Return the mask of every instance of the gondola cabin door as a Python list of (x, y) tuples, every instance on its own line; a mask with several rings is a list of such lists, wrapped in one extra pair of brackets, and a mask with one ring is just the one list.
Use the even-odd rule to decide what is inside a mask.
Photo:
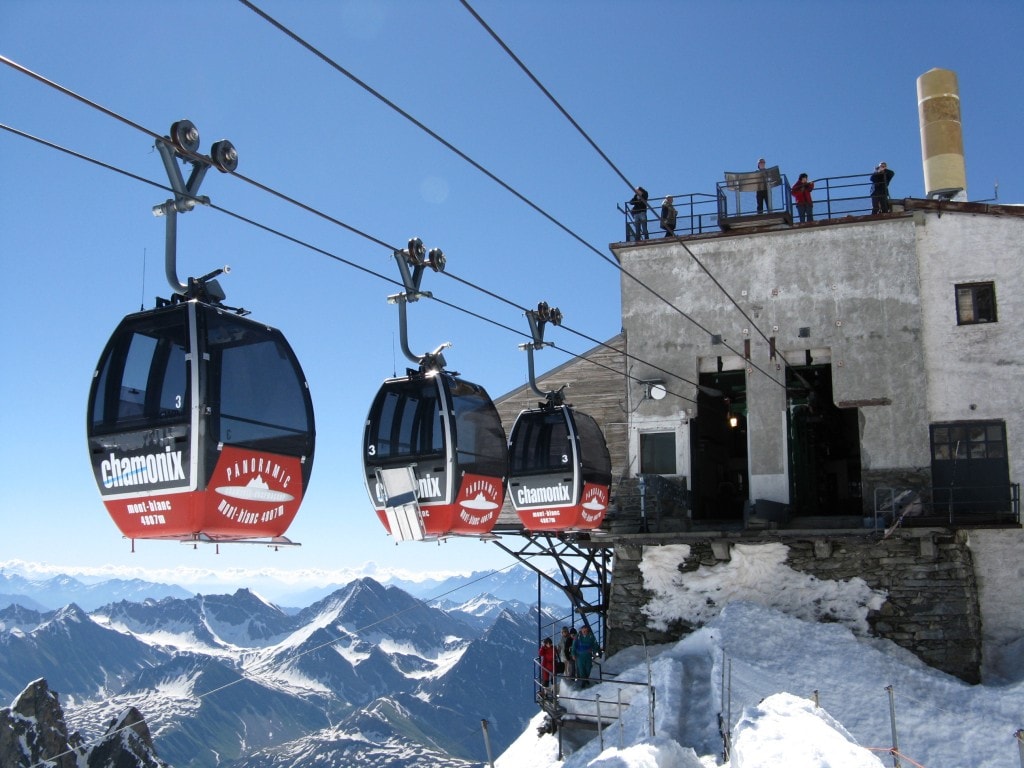
[(112, 336), (98, 364), (90, 392), (87, 423), (88, 443), (96, 482), (111, 518), (126, 537), (224, 541), (254, 540), (282, 536), (296, 515), (311, 474), (315, 436), (312, 405), (305, 377), (287, 341), (279, 331), (198, 300), (184, 300), (126, 317)]

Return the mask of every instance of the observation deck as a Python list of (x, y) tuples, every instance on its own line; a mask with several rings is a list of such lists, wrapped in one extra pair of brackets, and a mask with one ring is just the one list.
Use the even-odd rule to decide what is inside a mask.
[[(826, 177), (810, 180), (814, 183), (813, 222), (794, 223), (794, 203), (788, 178), (775, 167), (764, 171), (738, 172), (725, 172), (723, 181), (717, 182), (715, 192), (693, 192), (671, 195), (677, 214), (676, 236), (689, 236), (718, 233), (735, 229), (775, 225), (788, 226), (807, 226), (822, 221), (872, 215), (871, 184), (869, 173)], [(649, 198), (647, 223), (652, 239), (668, 237), (661, 229), (658, 215), (665, 197)], [(634, 223), (629, 202), (617, 203), (617, 210), (623, 215), (625, 236), (624, 241), (635, 241)], [(757, 191), (765, 180), (767, 200), (761, 211), (757, 211)], [(897, 204), (892, 212), (901, 210)]]

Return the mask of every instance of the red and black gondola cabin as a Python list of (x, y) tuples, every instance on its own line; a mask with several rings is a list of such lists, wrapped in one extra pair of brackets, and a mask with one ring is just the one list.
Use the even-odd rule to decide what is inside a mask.
[(611, 481), (611, 464), (606, 442), (598, 424), (593, 418), (566, 405), (541, 404), (541, 408), (521, 411), (514, 423), (509, 440), (510, 467), (508, 489), (511, 503), (525, 529), (532, 531), (562, 531), (594, 529), (601, 525), (608, 505)]
[(87, 425), (88, 441), (95, 479), (108, 512), (123, 535), (133, 539), (241, 541), (281, 537), (295, 517), (311, 476), (315, 439), (314, 414), (306, 378), (282, 332), (220, 307), (196, 300), (177, 300), (125, 317), (102, 353), (90, 390)]
[(493, 529), (504, 500), (504, 486), (508, 465), (506, 437), (496, 407), (484, 389), (443, 370), (411, 371), (405, 376), (386, 380), (376, 395), (367, 418), (363, 446), (366, 489), (380, 520), (396, 541), (444, 538), (450, 536), (483, 536)]

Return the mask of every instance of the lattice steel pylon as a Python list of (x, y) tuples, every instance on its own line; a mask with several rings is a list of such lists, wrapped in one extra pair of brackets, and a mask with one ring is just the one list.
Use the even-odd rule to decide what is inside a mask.
[[(501, 536), (492, 542), (564, 593), (573, 608), (598, 639), (600, 645), (604, 647), (614, 551), (612, 544), (596, 541), (588, 534), (530, 532), (521, 529), (514, 538), (523, 543), (517, 548), (510, 546), (513, 536)], [(538, 565), (538, 560), (549, 559), (554, 566), (547, 570)]]

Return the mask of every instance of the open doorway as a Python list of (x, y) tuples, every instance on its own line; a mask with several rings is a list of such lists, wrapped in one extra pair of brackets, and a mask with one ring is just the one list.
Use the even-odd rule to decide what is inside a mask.
[(857, 408), (839, 408), (834, 405), (831, 364), (789, 367), (786, 374), (788, 425), (788, 449), (791, 516), (862, 516), (862, 507), (859, 418)]
[(698, 520), (742, 520), (745, 501), (748, 497), (749, 479), (747, 437), (746, 382), (744, 370), (700, 373), (700, 388), (697, 401), (697, 417), (691, 421), (692, 477), (692, 489), (693, 519)]

